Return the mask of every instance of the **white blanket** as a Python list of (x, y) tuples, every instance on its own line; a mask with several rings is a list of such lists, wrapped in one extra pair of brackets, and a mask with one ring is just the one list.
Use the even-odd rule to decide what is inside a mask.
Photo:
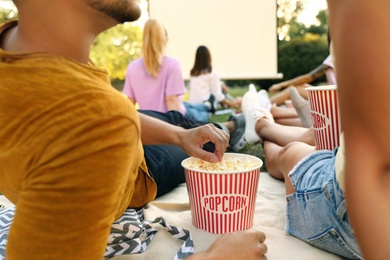
[[(264, 231), (267, 237), (266, 242), (268, 249), (267, 258), (270, 260), (279, 260), (310, 259), (321, 260), (342, 259), (342, 258), (314, 247), (285, 233), (284, 229), (285, 221), (285, 194), (284, 183), (273, 178), (268, 173), (262, 172), (260, 177), (260, 181), (257, 196), (255, 212), (255, 216), (253, 228)], [(185, 184), (181, 184), (178, 188), (148, 204), (144, 212), (146, 220), (153, 220), (157, 217), (162, 216), (168, 224), (190, 230), (193, 238), (196, 252), (206, 250), (213, 241), (221, 235), (213, 234), (197, 229), (191, 224), (191, 216), (187, 192)], [(144, 253), (136, 255), (127, 255), (117, 256), (111, 259), (117, 260), (140, 259), (144, 260), (149, 259), (157, 260), (173, 259), (183, 242), (174, 238), (162, 227), (154, 226), (159, 230)], [(10, 202), (6, 200), (4, 196), (0, 196), (0, 204), (4, 204), (7, 206), (13, 206)]]

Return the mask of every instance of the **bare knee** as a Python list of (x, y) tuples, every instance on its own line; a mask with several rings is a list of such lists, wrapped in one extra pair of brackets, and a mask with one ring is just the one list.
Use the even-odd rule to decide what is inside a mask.
[(284, 175), (280, 172), (279, 167), (280, 162), (279, 157), (280, 151), (284, 148), (272, 142), (266, 141), (265, 141), (263, 145), (265, 161), (266, 168), (268, 173), (275, 178), (279, 179), (280, 180), (284, 180)]
[(283, 172), (284, 176), (287, 176), (292, 169), (304, 158), (308, 155), (316, 151), (316, 150), (315, 146), (309, 145), (306, 143), (298, 141), (297, 141), (287, 144), (280, 152), (280, 165), (282, 169), (280, 170)]

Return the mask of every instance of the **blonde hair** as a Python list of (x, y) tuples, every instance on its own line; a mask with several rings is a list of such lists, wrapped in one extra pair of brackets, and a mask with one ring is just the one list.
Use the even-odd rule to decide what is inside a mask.
[(150, 19), (144, 24), (143, 37), (142, 53), (143, 55), (144, 63), (149, 74), (155, 77), (157, 77), (159, 71), (161, 66), (167, 41), (167, 34), (165, 29), (161, 23), (154, 19)]

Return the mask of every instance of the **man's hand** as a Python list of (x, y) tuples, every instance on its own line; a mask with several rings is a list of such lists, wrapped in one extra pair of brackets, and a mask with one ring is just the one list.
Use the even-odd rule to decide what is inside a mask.
[[(222, 130), (217, 128), (212, 124), (205, 125), (194, 128), (181, 131), (179, 136), (180, 138), (180, 142), (179, 146), (189, 155), (210, 162), (220, 162), (222, 159), (224, 153), (229, 142), (230, 135)], [(203, 150), (203, 145), (208, 142), (212, 142), (215, 146), (215, 150), (214, 153), (206, 152), (208, 151)]]
[(196, 254), (187, 259), (195, 260), (196, 259), (212, 259), (216, 260), (220, 259), (239, 260), (243, 259), (248, 260), (255, 259), (259, 260), (260, 259), (264, 260), (268, 258), (265, 255), (267, 251), (267, 247), (264, 242), (266, 238), (265, 234), (263, 232), (251, 230), (244, 231), (238, 231), (230, 233), (227, 233), (218, 238), (210, 247), (207, 251)]
[[(181, 127), (167, 123), (161, 120), (139, 113), (141, 124), (141, 140), (144, 145), (149, 145), (164, 144), (180, 146), (188, 155), (210, 162), (217, 162), (221, 161), (224, 153), (229, 142), (229, 134), (210, 123), (209, 124), (190, 129), (185, 129)], [(212, 153), (203, 150), (203, 145), (208, 142), (212, 142), (215, 146), (215, 151)]]

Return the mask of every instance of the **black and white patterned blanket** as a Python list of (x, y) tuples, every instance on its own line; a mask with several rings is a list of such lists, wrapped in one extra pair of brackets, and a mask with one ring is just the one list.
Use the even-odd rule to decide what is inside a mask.
[[(193, 240), (189, 231), (181, 228), (170, 225), (165, 221), (163, 217), (159, 217), (152, 221), (145, 220), (143, 216), (143, 209), (137, 211), (133, 209), (127, 209), (124, 213), (118, 220), (113, 223), (111, 229), (105, 253), (105, 257), (109, 258), (120, 255), (141, 253), (145, 251), (153, 238), (157, 232), (157, 229), (153, 225), (160, 225), (174, 237), (183, 241), (183, 244), (173, 259), (178, 260), (183, 259), (193, 254), (194, 250)], [(8, 234), (15, 212), (15, 207), (0, 209), (0, 260), (5, 259), (5, 252)]]

